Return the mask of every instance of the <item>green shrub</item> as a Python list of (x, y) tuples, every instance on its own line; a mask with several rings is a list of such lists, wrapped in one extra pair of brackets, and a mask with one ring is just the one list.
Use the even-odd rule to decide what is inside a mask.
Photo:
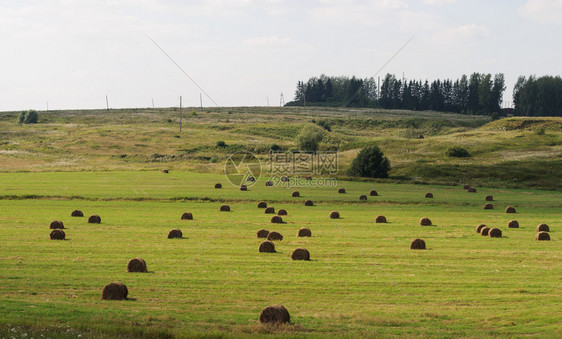
[(212, 163), (216, 163), (218, 160), (218, 156), (214, 155), (210, 158), (210, 162)]
[(330, 123), (326, 120), (320, 120), (316, 122), (317, 125), (328, 131), (331, 131), (331, 127)]
[(469, 157), (471, 156), (469, 152), (465, 149), (461, 147), (455, 146), (456, 147), (451, 147), (446, 151), (446, 155), (450, 157)]
[(226, 147), (226, 143), (225, 142), (221, 140), (222, 141), (217, 141), (216, 146), (219, 147)]
[(391, 168), (388, 158), (384, 156), (383, 152), (375, 145), (364, 147), (352, 162), (351, 166), (348, 171), (348, 175), (353, 176), (360, 177), (383, 178), (388, 178), (388, 172)]
[(316, 152), (320, 143), (324, 137), (324, 131), (318, 127), (313, 125), (305, 125), (301, 130), (296, 137), (296, 145), (299, 150), (305, 151)]
[(534, 133), (537, 135), (544, 135), (546, 131), (545, 129), (546, 128), (542, 126), (537, 128), (534, 131)]
[(38, 122), (38, 115), (36, 111), (34, 110), (30, 110), (26, 111), (22, 111), (19, 116), (18, 120), (20, 124), (34, 124)]
[(274, 143), (270, 145), (270, 150), (273, 151), (279, 151), (281, 148), (278, 144)]

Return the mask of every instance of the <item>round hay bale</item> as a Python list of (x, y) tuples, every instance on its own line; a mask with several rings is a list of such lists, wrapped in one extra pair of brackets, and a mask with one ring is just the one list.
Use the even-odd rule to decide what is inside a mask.
[(488, 226), (484, 225), (486, 224), (481, 224), (476, 227), (476, 232), (480, 234), (482, 229)]
[(470, 188), (470, 185), (466, 184), (463, 186), (463, 190), (464, 189), (466, 190)]
[(431, 193), (426, 193), (425, 196), (425, 198), (433, 198), (433, 194)]
[(334, 211), (330, 212), (330, 215), (329, 215), (331, 219), (339, 219), (340, 217), (340, 215), (338, 211)]
[(550, 240), (550, 236), (548, 232), (541, 231), (536, 234), (535, 240), (540, 241), (548, 241)]
[(537, 232), (550, 232), (549, 227), (547, 224), (542, 223), (537, 226)]
[(83, 217), (84, 215), (82, 211), (80, 210), (74, 210), (73, 212), (72, 210), (71, 217)]
[(268, 206), (265, 210), (265, 214), (275, 214), (275, 208), (272, 206)]
[(420, 225), (423, 226), (431, 226), (432, 224), (431, 220), (429, 218), (425, 217), (424, 217), (420, 219)]
[(247, 191), (248, 189), (246, 185), (241, 185), (240, 187), (240, 191)]
[(309, 228), (303, 227), (298, 230), (297, 238), (298, 237), (311, 237), (311, 230)]
[(514, 220), (512, 220), (508, 222), (508, 228), (519, 228), (519, 224), (518, 221)]
[(261, 243), (259, 247), (259, 252), (262, 253), (275, 253), (275, 246), (273, 242), (268, 240)]
[(413, 240), (410, 245), (410, 249), (426, 249), (426, 245), (424, 240), (419, 238)]
[(492, 201), (494, 200), (492, 195), (488, 195), (485, 197), (485, 201)]
[(279, 241), (283, 240), (283, 236), (278, 232), (274, 231), (269, 233), (267, 239), (270, 241)]
[(50, 229), (64, 229), (64, 225), (62, 221), (58, 220), (55, 220), (50, 223)]
[(283, 223), (283, 220), (281, 216), (277, 215), (276, 215), (271, 218), (271, 223), (279, 223), (279, 224)]
[(65, 240), (65, 232), (61, 229), (54, 229), (50, 234), (50, 239), (53, 240)]
[(260, 314), (259, 319), (260, 323), (266, 324), (269, 323), (279, 324), (283, 323), (287, 323), (290, 321), (290, 317), (289, 313), (285, 307), (281, 305), (272, 305), (274, 306), (269, 306), (263, 309)]
[(281, 182), (288, 182), (289, 181), (289, 177), (285, 176), (282, 176), (281, 178)]
[(310, 254), (308, 250), (304, 248), (298, 248), (294, 250), (291, 255), (292, 260), (310, 260)]
[(514, 207), (510, 206), (509, 206), (507, 207), (506, 208), (505, 213), (516, 213), (516, 211)]
[(182, 220), (193, 220), (193, 216), (191, 212), (186, 212), (182, 214), (181, 219)]
[(494, 238), (501, 238), (502, 236), (502, 231), (500, 229), (496, 228), (491, 228), (488, 233), (488, 236)]
[(477, 192), (475, 188), (471, 187), (470, 186), (467, 190), (467, 192), (471, 193), (475, 193)]
[(169, 170), (168, 169), (164, 169), (163, 168), (162, 173), (167, 174), (169, 173)]
[(229, 212), (230, 210), (230, 209), (229, 205), (223, 205), (220, 207), (220, 211), (225, 212)]
[(314, 204), (312, 200), (306, 200), (305, 202), (305, 206), (314, 206)]
[(267, 203), (264, 201), (260, 201), (257, 206), (259, 208), (267, 208)]
[(378, 196), (378, 194), (376, 190), (372, 190), (369, 192), (369, 196)]
[(173, 228), (175, 229), (170, 230), (168, 234), (168, 239), (177, 238), (182, 238), (183, 236), (183, 234), (181, 230), (177, 228)]
[(88, 220), (88, 223), (97, 223), (97, 224), (101, 223), (101, 219), (99, 215), (91, 215)]
[(338, 191), (338, 193), (342, 194), (346, 193), (346, 192), (345, 188), (339, 188)]
[(255, 178), (252, 176), (251, 176), (247, 178), (247, 181), (250, 182), (255, 182)]
[(115, 282), (109, 284), (105, 286), (103, 290), (101, 299), (106, 300), (122, 300), (127, 299), (128, 294), (128, 290), (127, 288), (123, 283), (119, 282)]
[(483, 227), (481, 230), (480, 234), (483, 236), (488, 236), (489, 232), (491, 228), (487, 227)]
[(375, 219), (375, 223), (387, 223), (387, 221), (386, 217), (382, 215), (378, 215)]
[(132, 272), (147, 273), (147, 266), (145, 261), (141, 258), (133, 258), (128, 262), (127, 267), (127, 272)]
[(300, 193), (299, 191), (296, 191), (292, 192), (292, 197), (300, 197)]
[(269, 236), (269, 231), (265, 229), (262, 229), (257, 232), (257, 237), (260, 238), (267, 238), (268, 234)]
[(284, 216), (288, 215), (288, 212), (284, 209), (279, 209), (277, 214), (280, 216)]
[(271, 181), (266, 181), (265, 186), (267, 187), (271, 187), (275, 184)]
[(221, 189), (222, 188), (222, 184), (220, 183), (216, 183), (214, 187), (216, 189)]
[(488, 203), (484, 205), (484, 208), (485, 210), (489, 210), (493, 209), (493, 204), (489, 203)]
[(365, 195), (360, 195), (359, 200), (362, 201), (367, 201), (367, 196)]

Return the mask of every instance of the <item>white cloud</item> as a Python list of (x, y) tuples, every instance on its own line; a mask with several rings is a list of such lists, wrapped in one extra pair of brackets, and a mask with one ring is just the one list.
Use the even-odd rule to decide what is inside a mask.
[(250, 46), (261, 46), (268, 45), (275, 46), (289, 43), (292, 40), (288, 38), (281, 38), (274, 36), (271, 36), (267, 37), (261, 37), (251, 38), (244, 41), (244, 44)]
[(528, 0), (523, 6), (518, 9), (518, 13), (522, 16), (529, 19), (539, 22), (549, 24), (562, 24), (562, 0)]
[(423, 3), (427, 5), (434, 6), (440, 6), (454, 3), (458, 1), (459, 0), (422, 0)]

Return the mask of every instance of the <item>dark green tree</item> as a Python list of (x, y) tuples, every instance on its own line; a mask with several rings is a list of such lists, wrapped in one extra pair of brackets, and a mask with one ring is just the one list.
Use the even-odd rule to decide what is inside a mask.
[(382, 151), (376, 145), (372, 145), (366, 147), (360, 151), (356, 158), (352, 162), (351, 166), (348, 171), (348, 175), (360, 177), (383, 178), (387, 178), (390, 168), (390, 163), (387, 157), (385, 157)]

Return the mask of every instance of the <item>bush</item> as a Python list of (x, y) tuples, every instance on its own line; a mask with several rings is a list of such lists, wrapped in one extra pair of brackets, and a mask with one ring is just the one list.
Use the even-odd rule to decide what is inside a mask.
[(278, 151), (282, 148), (277, 144), (274, 143), (270, 145), (270, 150), (273, 151)]
[(456, 146), (450, 148), (446, 151), (446, 155), (450, 157), (469, 157), (471, 156), (469, 152), (465, 149), (461, 147)]
[(316, 122), (317, 125), (323, 128), (328, 131), (331, 131), (331, 127), (328, 121), (326, 120), (320, 120)]
[(388, 172), (390, 169), (390, 163), (388, 159), (378, 147), (379, 146), (371, 145), (373, 146), (368, 146), (361, 150), (357, 156), (352, 162), (351, 166), (348, 171), (348, 175), (360, 177), (383, 178), (388, 178)]
[(210, 158), (210, 162), (212, 163), (216, 163), (218, 160), (218, 156), (214, 155)]
[(324, 131), (318, 127), (311, 125), (304, 126), (296, 137), (296, 144), (299, 150), (305, 151), (309, 151), (314, 152), (318, 150), (319, 143), (323, 140), (324, 136)]
[(226, 143), (223, 141), (217, 141), (216, 146), (219, 147), (226, 147)]
[(544, 135), (546, 130), (545, 131), (545, 127), (541, 126), (534, 130), (534, 133), (537, 135)]
[(22, 111), (19, 116), (19, 123), (22, 124), (34, 124), (38, 122), (38, 115), (36, 111), (34, 110), (31, 110), (27, 111)]

